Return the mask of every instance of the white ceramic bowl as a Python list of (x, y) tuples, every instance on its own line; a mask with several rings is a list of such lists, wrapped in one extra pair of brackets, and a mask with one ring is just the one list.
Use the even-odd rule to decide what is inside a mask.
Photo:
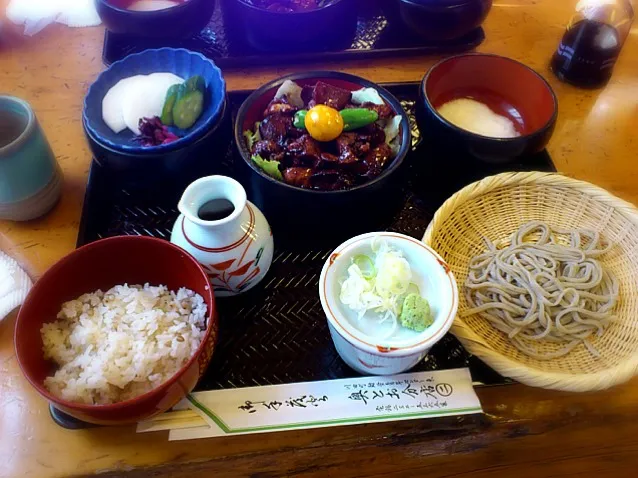
[[(319, 290), (322, 306), (327, 317), (330, 331), (334, 344), (341, 358), (353, 369), (363, 374), (390, 375), (401, 373), (411, 368), (424, 358), (430, 348), (448, 332), (456, 315), (459, 301), (456, 281), (449, 267), (437, 253), (419, 240), (401, 234), (389, 232), (376, 232), (361, 235), (353, 238), (340, 245), (329, 257), (324, 265), (319, 282)], [(390, 339), (381, 339), (363, 332), (356, 314), (339, 300), (341, 283), (347, 276), (347, 270), (354, 256), (361, 254), (373, 256), (371, 247), (372, 241), (380, 235), (389, 245), (403, 252), (412, 269), (413, 281), (430, 304), (434, 319), (433, 324), (423, 332), (417, 333), (404, 329)]]

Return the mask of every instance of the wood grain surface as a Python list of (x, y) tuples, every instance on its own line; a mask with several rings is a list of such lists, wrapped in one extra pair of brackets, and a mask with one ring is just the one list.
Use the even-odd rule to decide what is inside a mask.
[[(196, 476), (412, 476), (488, 478), (497, 477), (630, 477), (638, 475), (638, 380), (605, 392), (582, 394), (557, 393), (515, 385), (480, 389), (479, 394), (486, 413), (482, 416), (377, 424), (183, 442), (168, 443), (166, 433), (136, 435), (132, 427), (68, 431), (57, 426), (50, 420), (47, 405), (30, 387), (20, 373), (13, 351), (14, 314), (0, 324), (0, 477), (43, 477), (100, 475), (109, 477)], [(598, 90), (580, 90), (558, 82), (548, 70), (548, 63), (573, 9), (576, 0), (496, 0), (485, 26), (487, 40), (477, 50), (510, 56), (538, 70), (552, 83), (559, 100), (559, 120), (549, 150), (560, 172), (598, 184), (625, 199), (638, 204), (638, 135), (638, 27), (633, 29), (608, 87)], [(29, 39), (0, 15), (0, 93), (19, 96), (32, 104), (64, 172), (65, 182), (62, 200), (46, 218), (23, 224), (0, 222), (0, 249), (14, 256), (35, 279), (75, 246), (90, 157), (81, 126), (82, 101), (87, 88), (104, 67), (101, 60), (103, 28), (70, 29), (55, 25)], [(285, 73), (312, 68), (336, 69), (351, 72), (379, 82), (419, 80), (436, 57), (419, 57), (303, 66), (292, 68), (224, 71), (230, 89), (251, 89)], [(7, 1), (0, 0), (2, 13)]]

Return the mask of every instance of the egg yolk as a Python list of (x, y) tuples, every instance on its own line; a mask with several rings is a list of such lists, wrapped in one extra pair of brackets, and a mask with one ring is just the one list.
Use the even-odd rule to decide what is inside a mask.
[(344, 122), (342, 117), (336, 109), (323, 105), (318, 105), (309, 110), (305, 118), (305, 126), (311, 137), (318, 141), (325, 142), (334, 140), (340, 136), (343, 131), (344, 126)]

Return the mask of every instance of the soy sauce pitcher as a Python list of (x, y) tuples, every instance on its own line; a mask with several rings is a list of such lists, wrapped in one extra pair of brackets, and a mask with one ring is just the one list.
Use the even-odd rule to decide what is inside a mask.
[(178, 205), (180, 214), (172, 230), (171, 241), (191, 254), (204, 268), (207, 272), (216, 297), (225, 297), (239, 294), (252, 288), (265, 276), (272, 262), (274, 247), (272, 232), (267, 220), (258, 208), (247, 200), (246, 193), (240, 183), (231, 178), (223, 176), (209, 176), (198, 179), (187, 187)]
[(600, 87), (606, 84), (612, 76), (613, 69), (629, 32), (634, 19), (634, 12), (630, 0), (582, 0), (577, 4), (576, 11), (569, 24), (560, 44), (551, 61), (551, 68), (558, 78), (564, 81), (581, 87), (592, 88)]

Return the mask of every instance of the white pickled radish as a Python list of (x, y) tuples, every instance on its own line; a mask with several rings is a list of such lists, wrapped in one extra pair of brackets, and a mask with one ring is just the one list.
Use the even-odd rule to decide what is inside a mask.
[(171, 73), (154, 73), (147, 76), (139, 76), (137, 81), (130, 83), (130, 86), (123, 97), (122, 112), (126, 126), (137, 135), (141, 134), (139, 127), (139, 120), (143, 118), (150, 118), (156, 116), (161, 116), (162, 111), (166, 97), (167, 90), (173, 85), (184, 83), (183, 79)]
[(117, 134), (127, 128), (123, 115), (123, 99), (126, 95), (127, 90), (141, 77), (139, 76), (126, 78), (121, 80), (112, 87), (107, 93), (103, 99), (102, 104), (102, 113), (103, 119), (107, 126)]

